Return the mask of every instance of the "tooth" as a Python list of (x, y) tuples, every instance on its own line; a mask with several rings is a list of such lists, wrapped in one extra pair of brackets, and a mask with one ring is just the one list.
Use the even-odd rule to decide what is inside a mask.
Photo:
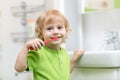
[(59, 33), (58, 36), (61, 36)]

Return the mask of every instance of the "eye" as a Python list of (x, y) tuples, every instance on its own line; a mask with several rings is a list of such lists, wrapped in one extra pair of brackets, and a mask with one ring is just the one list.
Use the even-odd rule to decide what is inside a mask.
[(63, 27), (62, 26), (58, 26), (58, 29), (62, 29)]
[(47, 30), (49, 30), (49, 31), (53, 29), (53, 27), (48, 27)]

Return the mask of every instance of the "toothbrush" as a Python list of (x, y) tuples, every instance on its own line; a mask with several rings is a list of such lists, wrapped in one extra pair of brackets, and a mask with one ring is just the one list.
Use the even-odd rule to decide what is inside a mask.
[(44, 45), (45, 45), (50, 42), (58, 39), (58, 37), (53, 37), (52, 39), (45, 41), (44, 40)]
[[(44, 45), (45, 45), (50, 42), (58, 39), (58, 37), (52, 37), (54, 38), (44, 41)], [(30, 46), (30, 50), (33, 50), (32, 46), (31, 48)], [(43, 46), (42, 42), (41, 44), (40, 42), (41, 46)]]

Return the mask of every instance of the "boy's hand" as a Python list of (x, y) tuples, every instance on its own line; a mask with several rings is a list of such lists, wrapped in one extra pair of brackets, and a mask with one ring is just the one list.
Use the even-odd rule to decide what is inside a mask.
[[(36, 50), (40, 49), (43, 44), (44, 46), (44, 42), (40, 39), (35, 39), (28, 41), (26, 44), (27, 48), (31, 50)], [(42, 45), (41, 46), (41, 44), (42, 44)]]
[(75, 50), (72, 57), (72, 62), (74, 63), (83, 55), (85, 51), (83, 50), (78, 50), (80, 49), (76, 50)]
[(72, 72), (75, 66), (75, 64), (79, 58), (83, 55), (85, 51), (83, 50), (78, 50), (80, 49), (76, 50), (75, 50), (70, 61), (70, 74)]

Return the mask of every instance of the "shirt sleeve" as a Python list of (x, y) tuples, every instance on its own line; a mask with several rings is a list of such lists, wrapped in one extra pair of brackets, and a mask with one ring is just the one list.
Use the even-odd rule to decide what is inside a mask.
[(36, 70), (36, 65), (38, 61), (39, 57), (38, 59), (38, 52), (36, 51), (30, 51), (28, 52), (27, 61), (27, 65), (29, 70), (31, 70), (29, 71), (33, 70), (31, 71)]

